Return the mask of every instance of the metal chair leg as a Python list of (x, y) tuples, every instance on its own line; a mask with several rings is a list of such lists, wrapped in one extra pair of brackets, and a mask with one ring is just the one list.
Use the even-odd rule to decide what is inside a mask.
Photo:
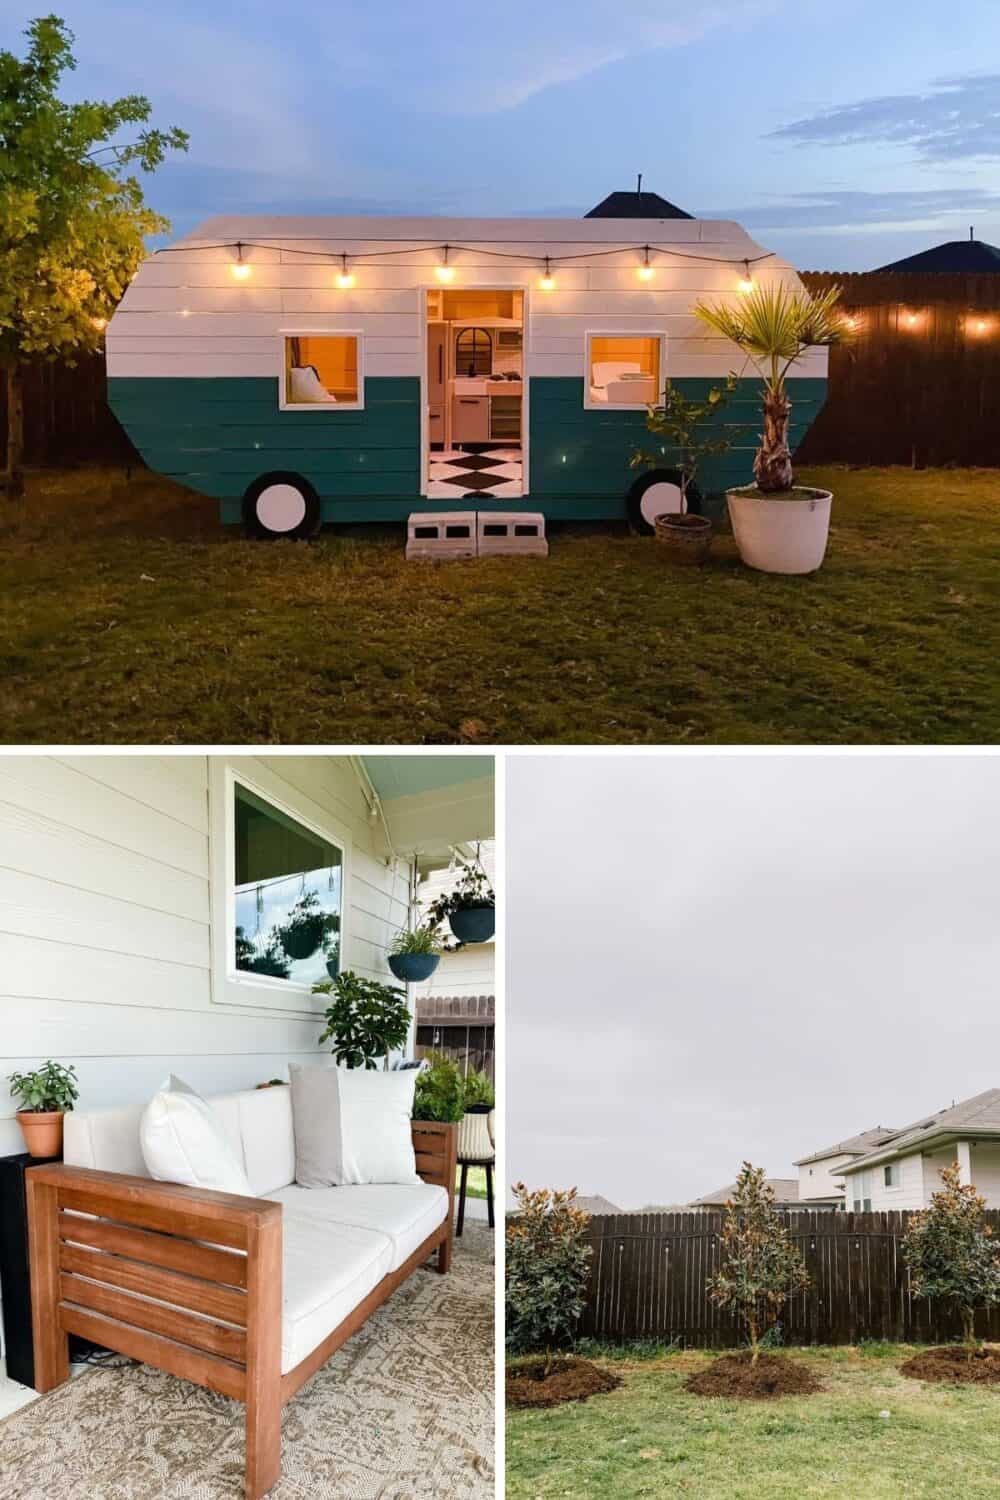
[(456, 1232), (456, 1237), (461, 1237), (463, 1231), (467, 1188), (468, 1162), (461, 1162), (461, 1169), (459, 1204)]
[(493, 1175), (493, 1164), (488, 1162), (485, 1165), (488, 1211), (488, 1224), (491, 1229), (495, 1227), (494, 1204)]

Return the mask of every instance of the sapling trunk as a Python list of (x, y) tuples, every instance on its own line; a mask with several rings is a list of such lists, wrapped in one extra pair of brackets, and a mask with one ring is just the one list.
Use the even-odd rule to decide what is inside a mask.
[(791, 489), (794, 483), (794, 474), (789, 443), (791, 404), (783, 389), (769, 385), (765, 388), (763, 404), (764, 428), (760, 447), (754, 459), (753, 470), (758, 488), (763, 493), (777, 493)]
[(976, 1343), (974, 1327), (975, 1310), (964, 1306), (962, 1310), (963, 1336), (968, 1360), (971, 1362), (976, 1348)]
[(751, 1365), (754, 1366), (758, 1363), (760, 1350), (760, 1342), (756, 1318), (749, 1321), (749, 1330), (751, 1353)]
[(14, 500), (22, 497), (24, 493), (23, 464), (24, 431), (23, 394), (20, 364), (15, 360), (6, 364), (7, 436), (6, 466), (3, 475), (3, 483), (8, 499)]

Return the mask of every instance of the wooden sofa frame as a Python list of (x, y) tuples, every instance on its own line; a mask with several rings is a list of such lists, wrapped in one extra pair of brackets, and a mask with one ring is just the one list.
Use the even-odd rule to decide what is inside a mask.
[(32, 1168), (27, 1177), (36, 1390), (46, 1393), (69, 1377), (68, 1334), (73, 1334), (246, 1403), (246, 1500), (261, 1500), (281, 1476), (281, 1407), (436, 1249), (438, 1272), (450, 1270), (458, 1128), (453, 1124), (413, 1121), (412, 1131), (417, 1171), (423, 1180), (448, 1189), (448, 1216), (396, 1270), (386, 1275), (361, 1303), (298, 1366), (281, 1374), (282, 1288), (282, 1206), (278, 1203), (61, 1164)]

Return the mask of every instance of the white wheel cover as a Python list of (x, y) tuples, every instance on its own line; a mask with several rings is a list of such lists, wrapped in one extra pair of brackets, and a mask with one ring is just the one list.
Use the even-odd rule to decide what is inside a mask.
[(644, 520), (652, 527), (657, 516), (666, 514), (681, 513), (681, 487), (667, 481), (659, 481), (649, 486), (642, 495), (640, 502), (640, 511)]
[(301, 524), (306, 517), (306, 500), (300, 491), (292, 484), (278, 483), (267, 487), (258, 495), (255, 504), (257, 518), (262, 527), (276, 533), (287, 533)]

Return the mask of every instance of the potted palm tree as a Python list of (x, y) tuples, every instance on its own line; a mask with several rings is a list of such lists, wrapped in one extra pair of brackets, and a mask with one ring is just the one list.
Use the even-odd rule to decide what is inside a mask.
[(762, 378), (763, 432), (753, 467), (756, 484), (727, 492), (728, 507), (742, 562), (758, 570), (786, 574), (815, 572), (825, 557), (832, 499), (831, 492), (796, 485), (788, 438), (792, 406), (787, 385), (788, 372), (808, 349), (846, 343), (852, 331), (839, 307), (840, 287), (834, 287), (816, 296), (781, 284), (756, 287), (737, 303), (710, 305), (699, 302), (693, 311), (704, 325), (735, 343)]
[(388, 964), (394, 976), (403, 983), (418, 983), (429, 978), (439, 964), (442, 947), (435, 925), (425, 924), (410, 931), (402, 930), (393, 939), (388, 951)]
[(71, 1110), (78, 1096), (76, 1068), (48, 1060), (37, 1070), (9, 1074), (10, 1092), (22, 1105), (16, 1114), (29, 1154), (37, 1158), (59, 1157), (62, 1148), (64, 1112)]

